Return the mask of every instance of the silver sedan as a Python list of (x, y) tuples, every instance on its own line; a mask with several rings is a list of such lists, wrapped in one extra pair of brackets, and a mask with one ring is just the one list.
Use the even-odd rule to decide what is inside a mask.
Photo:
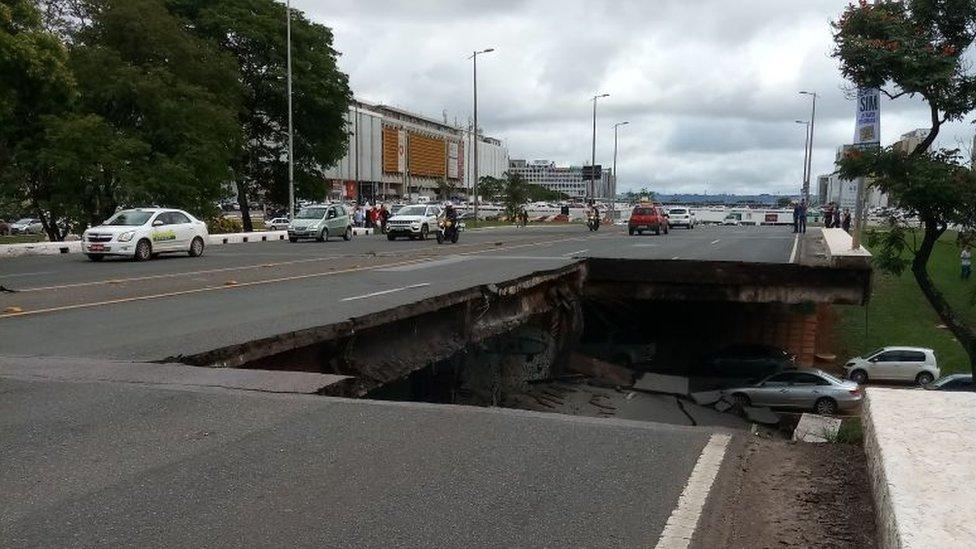
[(856, 383), (838, 378), (820, 370), (810, 369), (779, 373), (766, 378), (754, 385), (728, 389), (723, 392), (741, 406), (762, 406), (776, 408), (791, 408), (811, 410), (818, 414), (829, 415), (842, 410), (857, 409), (863, 398), (863, 392)]

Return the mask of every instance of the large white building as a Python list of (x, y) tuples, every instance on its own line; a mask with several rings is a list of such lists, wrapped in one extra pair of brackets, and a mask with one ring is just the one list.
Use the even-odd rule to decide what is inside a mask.
[[(345, 121), (349, 135), (346, 153), (342, 159), (325, 171), (330, 197), (363, 201), (424, 196), (436, 198), (444, 182), (454, 188), (454, 195), (466, 195), (474, 180), (472, 132), (447, 123), (390, 106), (352, 101)], [(478, 143), (479, 171), (481, 176), (503, 177), (508, 167), (508, 152), (502, 141), (481, 135)]]
[[(509, 173), (518, 174), (528, 183), (538, 185), (550, 190), (565, 194), (574, 199), (586, 199), (588, 181), (583, 180), (583, 168), (579, 166), (557, 166), (555, 162), (544, 160), (537, 160), (529, 161), (512, 159), (509, 164)], [(611, 193), (612, 170), (604, 168), (601, 173), (601, 179), (595, 182), (594, 197), (598, 199), (609, 198)]]

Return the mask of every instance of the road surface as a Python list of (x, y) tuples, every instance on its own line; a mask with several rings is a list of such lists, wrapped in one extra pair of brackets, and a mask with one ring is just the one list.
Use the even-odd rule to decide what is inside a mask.
[(575, 225), (519, 229), (506, 228), (466, 232), (458, 245), (438, 245), (433, 241), (388, 241), (382, 236), (359, 237), (350, 242), (308, 243), (267, 242), (210, 247), (202, 258), (167, 257), (144, 263), (119, 260), (93, 264), (80, 255), (40, 256), (0, 260), (0, 285), (17, 292), (0, 294), (0, 356), (62, 356), (150, 361), (200, 352), (302, 329), (321, 326), (481, 284), (501, 282), (536, 272), (565, 266), (586, 257), (719, 260), (788, 263), (793, 247), (793, 233), (783, 227), (699, 227), (693, 230), (676, 229), (668, 235), (628, 237), (622, 227), (605, 227), (595, 234)]

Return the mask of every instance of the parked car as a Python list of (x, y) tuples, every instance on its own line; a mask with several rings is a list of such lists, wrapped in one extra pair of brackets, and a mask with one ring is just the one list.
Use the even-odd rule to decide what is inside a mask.
[(858, 408), (863, 398), (863, 392), (855, 382), (840, 379), (820, 370), (812, 369), (777, 373), (749, 386), (738, 387), (726, 390), (724, 394), (729, 395), (739, 406), (763, 406), (767, 407), (811, 410), (817, 414), (828, 415)]
[(350, 215), (346, 207), (340, 204), (332, 204), (330, 205), (314, 205), (303, 207), (287, 227), (289, 241), (294, 243), (301, 239), (314, 239), (320, 242), (325, 242), (332, 236), (340, 236), (348, 242), (352, 237), (352, 224)]
[(953, 374), (941, 378), (929, 385), (925, 386), (926, 389), (942, 391), (965, 392), (971, 392), (976, 390), (976, 386), (974, 386), (972, 374)]
[(267, 230), (271, 231), (286, 230), (290, 222), (287, 217), (276, 217), (278, 218), (271, 219), (265, 226)]
[(23, 218), (9, 225), (10, 234), (40, 234), (43, 230), (43, 226), (40, 220), (35, 218)]
[(884, 347), (862, 356), (851, 359), (845, 365), (845, 369), (849, 378), (858, 383), (863, 384), (869, 381), (893, 381), (914, 382), (920, 385), (926, 385), (939, 378), (941, 373), (934, 351), (930, 349), (917, 347)]
[(753, 380), (758, 380), (786, 370), (796, 369), (796, 357), (787, 351), (780, 348), (766, 345), (750, 345), (746, 344), (727, 347), (709, 356), (704, 360), (700, 374), (709, 377), (741, 378)]
[(206, 224), (183, 210), (155, 208), (122, 210), (102, 224), (88, 229), (82, 234), (82, 249), (91, 261), (101, 261), (107, 256), (130, 256), (139, 261), (145, 261), (160, 253), (185, 252), (194, 257), (202, 256), (208, 236)]
[(661, 207), (654, 205), (639, 205), (634, 208), (628, 222), (628, 232), (632, 237), (635, 233), (641, 236), (645, 230), (652, 231), (659, 236), (662, 232), (666, 235), (669, 231), (668, 219)]
[(723, 220), (722, 225), (727, 226), (741, 226), (741, 219), (740, 214), (728, 214)]
[(669, 223), (669, 227), (673, 228), (677, 226), (689, 229), (693, 229), (696, 223), (695, 217), (691, 213), (689, 209), (685, 208), (671, 208), (667, 213)]
[(414, 239), (426, 240), (431, 232), (437, 231), (438, 219), (441, 214), (441, 207), (428, 204), (417, 204), (402, 207), (387, 222), (387, 238), (392, 241), (399, 237), (407, 237)]

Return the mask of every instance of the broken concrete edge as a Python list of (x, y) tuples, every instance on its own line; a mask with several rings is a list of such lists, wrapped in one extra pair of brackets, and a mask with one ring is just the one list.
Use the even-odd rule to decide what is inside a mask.
[[(178, 363), (219, 368), (237, 368), (251, 362), (287, 351), (356, 335), (357, 333), (401, 321), (440, 311), (469, 302), (483, 303), (509, 296), (517, 295), (525, 290), (553, 282), (564, 281), (578, 287), (582, 284), (586, 267), (581, 261), (558, 269), (540, 270), (503, 283), (479, 285), (373, 313), (321, 326), (299, 330), (249, 342), (188, 355), (168, 357), (159, 362)], [(503, 331), (502, 327), (492, 332), (475, 334), (479, 341)], [(511, 291), (516, 287), (520, 291)]]
[(830, 442), (836, 440), (838, 434), (842, 423), (842, 419), (809, 413), (803, 413), (793, 433), (792, 438), (793, 442), (822, 443)]
[[(82, 253), (80, 240), (59, 242), (46, 242), (11, 244), (0, 244), (0, 259), (4, 258), (40, 255), (75, 254)], [(239, 244), (261, 242), (287, 242), (287, 231), (257, 231), (248, 233), (210, 234), (208, 238), (208, 245)], [(374, 233), (374, 229), (353, 227), (353, 235), (358, 236), (370, 235)]]
[(3, 357), (0, 360), (0, 377), (27, 380), (35, 380), (59, 382), (117, 383), (176, 388), (207, 388), (283, 394), (317, 394), (329, 386), (344, 382), (348, 376), (302, 372), (253, 370), (225, 370), (195, 367), (183, 364), (131, 362), (124, 361), (64, 358)]

